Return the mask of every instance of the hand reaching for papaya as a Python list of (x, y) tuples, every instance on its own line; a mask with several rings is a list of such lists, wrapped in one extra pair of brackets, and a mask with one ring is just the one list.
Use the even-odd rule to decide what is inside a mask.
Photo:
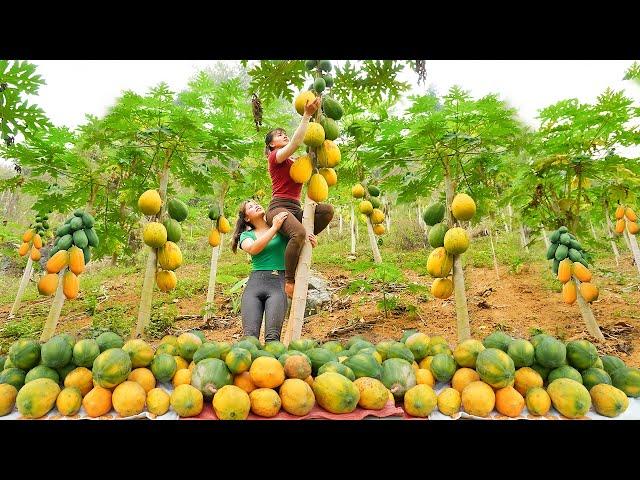
[(321, 103), (321, 97), (316, 97), (314, 101), (310, 103), (308, 101), (305, 105), (304, 110), (305, 114), (309, 115), (310, 116), (314, 114), (320, 107)]

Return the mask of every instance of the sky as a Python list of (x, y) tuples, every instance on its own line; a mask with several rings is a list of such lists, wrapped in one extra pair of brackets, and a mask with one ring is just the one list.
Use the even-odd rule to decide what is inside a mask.
[[(442, 95), (452, 86), (456, 84), (469, 91), (474, 97), (496, 92), (518, 110), (522, 119), (532, 126), (538, 126), (536, 118), (539, 109), (566, 98), (577, 98), (582, 102), (592, 102), (608, 87), (618, 90), (622, 89), (636, 101), (640, 101), (640, 87), (621, 79), (633, 60), (623, 61), (496, 61), (426, 60), (427, 85), (418, 87), (416, 74), (411, 71), (403, 72), (402, 79), (411, 83), (416, 94), (431, 86)], [(88, 61), (32, 60), (46, 82), (34, 100), (57, 125), (75, 127), (85, 122), (85, 113), (102, 116), (124, 90), (130, 89), (143, 94), (153, 86), (164, 80), (173, 90), (181, 90), (198, 70), (213, 65), (215, 61), (178, 60), (144, 61)]]

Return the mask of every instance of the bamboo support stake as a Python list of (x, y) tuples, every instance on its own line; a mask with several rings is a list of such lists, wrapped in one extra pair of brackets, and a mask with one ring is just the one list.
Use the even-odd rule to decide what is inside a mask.
[(614, 235), (612, 222), (610, 217), (608, 209), (608, 204), (606, 209), (605, 207), (605, 214), (607, 227), (607, 231), (610, 241), (611, 247), (615, 257), (616, 264), (619, 268), (620, 262), (620, 254), (617, 245), (615, 241), (615, 235)]
[(588, 332), (595, 338), (602, 341), (605, 339), (598, 325), (592, 310), (581, 294), (579, 287), (580, 283), (574, 276), (573, 280), (576, 286), (577, 301), (581, 314), (586, 326)]
[(308, 281), (310, 274), (310, 269), (312, 258), (312, 247), (307, 234), (314, 232), (314, 224), (315, 210), (317, 204), (306, 196), (304, 205), (302, 223), (307, 233), (296, 270), (295, 279), (295, 283), (291, 305), (290, 313), (283, 342), (286, 346), (292, 341), (300, 338), (304, 321), (304, 315), (306, 308), (306, 303), (308, 288)]
[(494, 244), (493, 237), (493, 233), (490, 227), (489, 229), (490, 245), (491, 245), (493, 260), (496, 277), (498, 279), (500, 278), (496, 254)]
[[(132, 338), (140, 338), (143, 334), (150, 322), (153, 291), (157, 266), (157, 249), (151, 247), (147, 261), (141, 294), (141, 298), (136, 326)], [(168, 159), (171, 155), (167, 152), (167, 160), (164, 164), (160, 180), (159, 194), (162, 201), (162, 205), (161, 210), (157, 216), (158, 222), (162, 219), (166, 209), (166, 199), (169, 171)]]
[(21, 300), (23, 296), (32, 274), (33, 270), (33, 261), (29, 255), (23, 274), (16, 296), (14, 303), (11, 309), (8, 317), (9, 319), (14, 318), (21, 304)]
[(371, 222), (370, 217), (367, 217), (367, 223), (368, 235), (371, 248), (375, 264), (381, 264), (382, 260), (380, 252), (378, 246), (376, 236), (373, 230), (373, 227)]
[[(457, 328), (458, 338), (458, 342), (471, 338), (469, 316), (464, 281), (464, 276), (461, 259), (461, 255), (453, 255), (453, 277), (456, 307)], [(446, 192), (447, 214), (449, 225), (453, 227), (454, 219), (451, 210), (451, 206), (454, 196), (454, 188), (447, 166), (445, 175)]]
[(57, 325), (65, 299), (63, 291), (63, 278), (67, 268), (65, 267), (58, 273), (58, 286), (46, 321), (40, 338), (40, 342), (46, 342), (52, 337), (55, 332)]

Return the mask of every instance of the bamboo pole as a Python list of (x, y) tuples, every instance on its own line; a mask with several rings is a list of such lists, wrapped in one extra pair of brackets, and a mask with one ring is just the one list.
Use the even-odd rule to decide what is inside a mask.
[(367, 220), (367, 227), (369, 240), (375, 264), (381, 264), (382, 260), (378, 246), (377, 241), (370, 218), (368, 215)]
[(638, 272), (640, 273), (640, 250), (638, 246), (637, 240), (635, 235), (627, 232), (632, 252)]
[(65, 299), (63, 291), (63, 278), (67, 268), (65, 267), (58, 273), (58, 286), (46, 321), (40, 338), (40, 342), (46, 342), (52, 337), (55, 332), (60, 315)]
[[(151, 307), (152, 303), (153, 289), (157, 267), (157, 249), (153, 248), (149, 248), (149, 252), (141, 294), (141, 298), (136, 326), (131, 338), (140, 338), (144, 333), (145, 328), (149, 325), (151, 316)], [(162, 219), (166, 210), (166, 203), (169, 168), (168, 160), (171, 155), (167, 150), (165, 163), (161, 172), (159, 193), (162, 201), (162, 206), (160, 212), (156, 217), (159, 222)]]
[(290, 313), (283, 342), (286, 346), (293, 340), (300, 338), (304, 319), (304, 315), (306, 307), (306, 302), (312, 257), (312, 249), (310, 241), (308, 239), (308, 234), (314, 232), (314, 220), (316, 203), (306, 196), (304, 205), (302, 223), (307, 233), (305, 237), (305, 241), (296, 270), (295, 279), (295, 284), (292, 299)]
[(589, 334), (601, 341), (604, 340), (604, 337), (600, 330), (592, 310), (589, 305), (584, 299), (579, 289), (580, 281), (573, 276), (573, 280), (576, 286), (577, 296), (577, 301), (581, 314), (586, 326), (587, 330)]
[(9, 319), (14, 318), (21, 304), (21, 300), (23, 296), (32, 274), (33, 270), (33, 261), (29, 255), (23, 274), (16, 296), (14, 303), (11, 309), (8, 317)]
[[(461, 255), (453, 255), (453, 277), (456, 307), (456, 312), (458, 341), (460, 342), (471, 337), (470, 330), (470, 325), (464, 281), (464, 276), (461, 259)], [(445, 171), (446, 197), (448, 222), (450, 226), (454, 226), (454, 219), (451, 210), (451, 206), (454, 196), (454, 187), (450, 174), (447, 160)]]
[(355, 217), (354, 208), (352, 204), (351, 209), (350, 223), (351, 245), (350, 255), (355, 255), (356, 253), (356, 230)]
[(615, 239), (612, 222), (610, 216), (608, 208), (608, 204), (605, 204), (605, 215), (607, 227), (607, 231), (610, 242), (611, 247), (615, 257), (616, 264), (619, 268), (620, 262), (620, 255)]

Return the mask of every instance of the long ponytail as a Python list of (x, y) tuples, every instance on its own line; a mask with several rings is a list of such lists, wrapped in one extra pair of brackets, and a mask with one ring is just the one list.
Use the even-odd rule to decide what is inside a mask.
[(241, 204), (238, 211), (238, 216), (232, 238), (232, 251), (236, 254), (240, 236), (243, 232), (253, 227), (253, 225), (245, 220), (245, 207), (249, 200), (244, 200)]

